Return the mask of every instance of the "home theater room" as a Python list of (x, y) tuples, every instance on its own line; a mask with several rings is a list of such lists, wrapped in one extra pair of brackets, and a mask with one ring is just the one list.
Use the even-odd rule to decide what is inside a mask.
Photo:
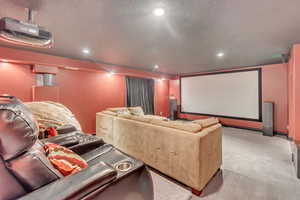
[(49, 200), (198, 200), (300, 200), (300, 80), (300, 1), (259, 0), (245, 1), (223, 0), (155, 0), (149, 1), (123, 0), (0, 0), (0, 200)]

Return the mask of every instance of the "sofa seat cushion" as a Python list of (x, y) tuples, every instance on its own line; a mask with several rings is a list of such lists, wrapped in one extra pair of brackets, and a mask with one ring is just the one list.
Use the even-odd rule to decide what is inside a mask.
[(105, 110), (113, 112), (119, 115), (122, 114), (130, 114), (130, 113), (127, 107), (118, 107), (114, 108), (108, 108)]
[(142, 107), (138, 106), (139, 107), (128, 107), (128, 109), (130, 113), (130, 114), (138, 116), (143, 116), (144, 115), (144, 111), (143, 111)]
[(204, 128), (206, 128), (219, 123), (219, 122), (218, 118), (212, 117), (211, 118), (196, 120), (195, 120), (192, 122), (200, 125)]
[(51, 143), (47, 143), (44, 147), (45, 150), (47, 154), (47, 156), (49, 160), (55, 168), (61, 172), (64, 176), (67, 176), (78, 172), (85, 168), (89, 167), (88, 166), (87, 162), (77, 154), (75, 153), (71, 150), (65, 147), (55, 144)]
[(153, 119), (149, 122), (152, 124), (165, 127), (172, 128), (188, 132), (196, 133), (200, 131), (201, 131), (202, 128), (201, 125), (194, 123), (189, 122), (171, 121), (165, 121), (154, 119)]

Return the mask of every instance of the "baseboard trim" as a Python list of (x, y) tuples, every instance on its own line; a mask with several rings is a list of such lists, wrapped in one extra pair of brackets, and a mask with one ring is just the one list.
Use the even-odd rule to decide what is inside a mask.
[(284, 132), (279, 132), (275, 131), (274, 134), (275, 135), (283, 136), (287, 137), (288, 140), (288, 134)]
[(261, 132), (262, 130), (261, 129), (246, 127), (242, 126), (238, 126), (234, 125), (224, 124), (223, 123), (221, 124), (225, 127), (235, 128), (242, 129), (246, 130), (257, 131)]
[[(247, 127), (241, 126), (237, 126), (233, 125), (225, 124), (222, 123), (222, 124), (224, 127), (228, 127), (242, 129), (246, 130), (255, 131), (262, 132), (262, 129), (254, 128)], [(283, 132), (279, 132), (275, 131), (274, 134), (274, 136), (278, 135), (279, 136), (284, 136), (288, 138), (286, 139), (289, 139), (288, 134)]]
[(292, 148), (292, 161), (294, 165), (296, 173), (297, 178), (300, 179), (300, 142), (298, 141), (293, 141)]

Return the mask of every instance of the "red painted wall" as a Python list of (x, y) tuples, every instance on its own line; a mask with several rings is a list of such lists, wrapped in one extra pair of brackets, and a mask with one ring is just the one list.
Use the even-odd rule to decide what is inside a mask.
[(288, 72), (289, 80), (288, 84), (289, 90), (288, 88), (289, 93), (288, 97), (289, 103), (289, 136), (293, 138), (295, 140), (300, 141), (300, 88), (300, 44), (296, 44), (298, 45), (294, 45), (291, 52), (291, 56), (288, 65)]
[(107, 76), (106, 73), (100, 73), (79, 71), (63, 70), (62, 68), (56, 76), (57, 82), (56, 82), (60, 89), (60, 102), (61, 102), (72, 110), (81, 124), (84, 131), (91, 132), (95, 131), (95, 114), (100, 111), (108, 107), (120, 107), (125, 105), (125, 83), (124, 76), (114, 75), (110, 77)]
[[(93, 72), (59, 69), (58, 73), (56, 76), (56, 84), (59, 88), (59, 102), (60, 102), (70, 108), (81, 124), (84, 131), (87, 132), (95, 132), (95, 114), (100, 111), (108, 107), (118, 107), (125, 106), (125, 76), (121, 75), (117, 75), (107, 76), (107, 73), (103, 72)], [(32, 88), (35, 82), (34, 75), (31, 70), (30, 66), (26, 65), (3, 63), (0, 63), (0, 94), (4, 93), (16, 96), (25, 101), (32, 101)], [(168, 80), (163, 81), (157, 80), (155, 82), (155, 113), (159, 115), (162, 111), (162, 116), (168, 116), (168, 104), (169, 84)], [(51, 100), (48, 96), (46, 100)]]
[[(288, 88), (287, 83), (288, 85), (287, 77), (288, 75), (287, 64), (277, 64), (275, 65), (268, 65), (264, 66), (252, 67), (253, 68), (262, 68), (262, 95), (263, 101), (270, 101), (274, 102), (275, 106), (275, 112), (274, 117), (275, 125), (275, 131), (287, 133), (288, 113), (288, 97), (287, 93)], [(249, 121), (232, 119), (228, 118), (219, 118), (224, 124), (254, 128), (258, 129), (262, 128), (262, 123), (258, 122)], [(170, 95), (175, 95), (178, 100), (180, 99), (179, 80), (170, 80)], [(179, 116), (184, 118), (195, 119), (207, 118), (207, 116), (184, 114), (180, 113)], [(232, 71), (238, 69), (232, 69), (230, 70), (220, 70), (223, 71)]]
[[(118, 107), (125, 106), (125, 75), (149, 78), (161, 78), (161, 74), (119, 67), (112, 68), (118, 73), (109, 77), (102, 67), (108, 70), (107, 66), (101, 66), (94, 63), (43, 54), (0, 47), (0, 95), (4, 93), (13, 95), (18, 97), (24, 101), (32, 101), (32, 93), (35, 82), (35, 76), (29, 64), (42, 64), (48, 66), (58, 67), (58, 71), (56, 77), (56, 85), (59, 90), (59, 102), (69, 107), (78, 119), (82, 126), (85, 132), (95, 132), (95, 117), (96, 113), (108, 107)], [(155, 79), (155, 114), (163, 113), (164, 117), (168, 115), (168, 106), (169, 80), (163, 80)], [(17, 63), (28, 63), (28, 65), (20, 64), (2, 63), (1, 59), (5, 59)], [(49, 96), (46, 97), (49, 101)], [(164, 75), (165, 78), (169, 77)]]
[(31, 101), (32, 97), (32, 86), (34, 85), (35, 81), (33, 74), (31, 72), (31, 67), (28, 65), (15, 64), (7, 63), (0, 62), (0, 94), (8, 94), (16, 96), (18, 96), (21, 100), (26, 101)]
[(161, 115), (167, 117), (169, 116), (169, 80), (155, 80), (155, 114), (157, 115)]

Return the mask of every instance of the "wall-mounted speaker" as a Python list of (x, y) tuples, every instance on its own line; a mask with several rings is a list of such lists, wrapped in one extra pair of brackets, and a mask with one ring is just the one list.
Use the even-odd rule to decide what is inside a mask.
[(169, 103), (170, 115), (170, 119), (172, 120), (176, 120), (177, 118), (177, 106), (178, 108), (177, 104), (177, 100), (174, 98), (175, 99), (171, 98), (173, 99), (169, 99)]
[(263, 105), (262, 113), (263, 127), (262, 132), (263, 130), (263, 135), (268, 136), (274, 136), (274, 126), (273, 128), (274, 120), (274, 103), (272, 102), (264, 102)]

